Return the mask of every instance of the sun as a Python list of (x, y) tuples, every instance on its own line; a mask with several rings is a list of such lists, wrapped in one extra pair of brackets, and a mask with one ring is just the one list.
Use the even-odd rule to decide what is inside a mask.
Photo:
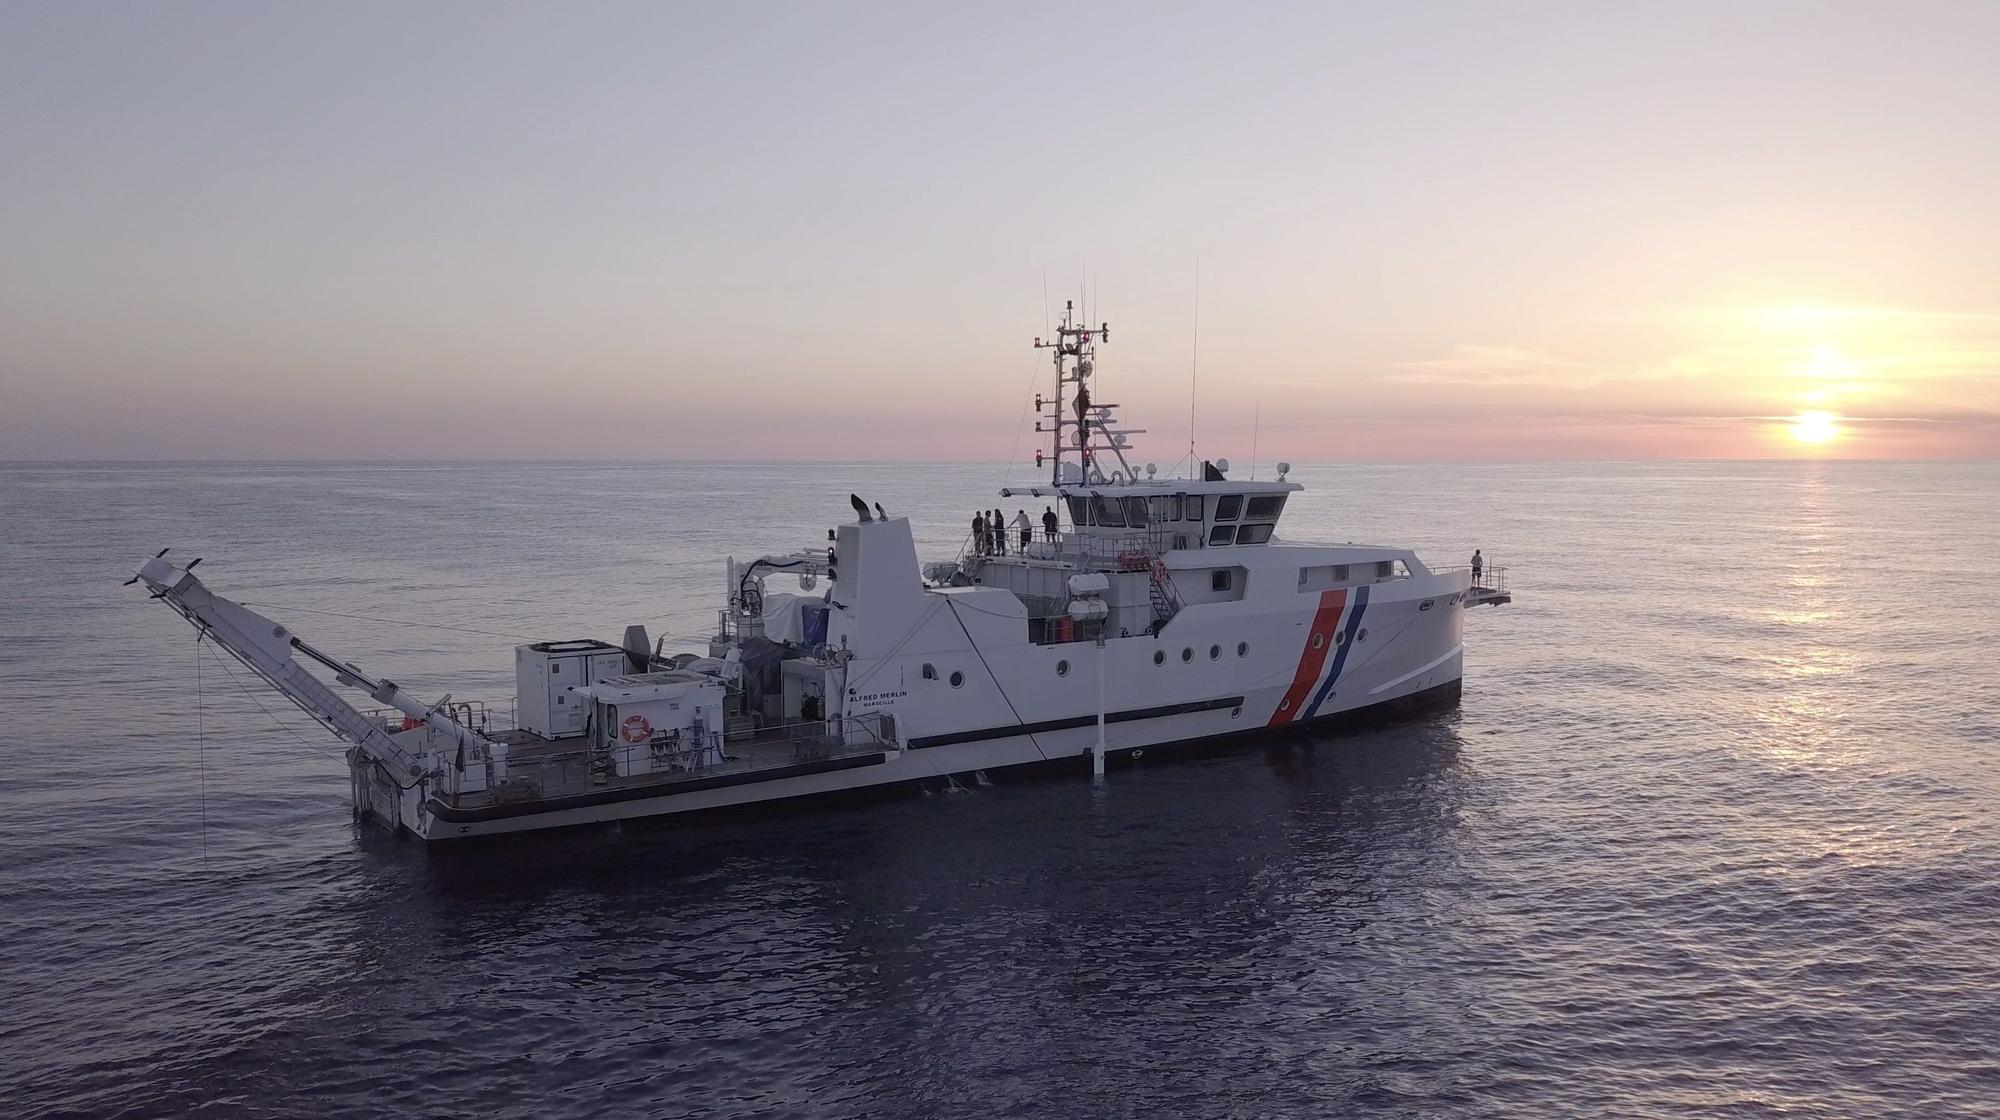
[(1809, 445), (1822, 445), (1828, 443), (1841, 434), (1840, 417), (1838, 413), (1821, 410), (1806, 410), (1799, 413), (1791, 419), (1789, 434), (1797, 442)]

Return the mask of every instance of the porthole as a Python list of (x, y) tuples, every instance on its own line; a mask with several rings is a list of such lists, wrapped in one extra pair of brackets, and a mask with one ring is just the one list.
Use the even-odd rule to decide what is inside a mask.
[(1221, 652), (1221, 648), (1218, 643), (1217, 645), (1212, 645), (1209, 651), (1209, 656), (1212, 661), (1218, 660)]
[(1056, 667), (1057, 676), (1061, 677), (1066, 677), (1070, 670), (1070, 664), (1066, 659), (1058, 660)]
[(1239, 642), (1236, 647), (1237, 656), (1242, 657), (1247, 656), (1248, 646), (1247, 642)]
[(1156, 650), (1153, 655), (1153, 661), (1156, 666), (1164, 664), (1164, 651), (1160, 650)]
[(1347, 635), (1345, 631), (1341, 631), (1336, 634), (1336, 644), (1344, 644), (1347, 639)]
[(1193, 651), (1191, 647), (1184, 647), (1182, 655), (1182, 659), (1184, 663), (1191, 662), (1193, 655)]
[(921, 673), (922, 678), (926, 680), (936, 680), (938, 675), (934, 665), (930, 663), (923, 663)]
[(1325, 644), (1325, 638), (1323, 634), (1319, 633), (1314, 633), (1312, 637), (1312, 648), (1315, 650), (1323, 649)]
[(1365, 641), (1368, 633), (1367, 629), (1364, 627), (1359, 632), (1357, 636), (1357, 641)]
[(952, 687), (957, 688), (962, 686), (964, 682), (964, 674), (960, 671), (953, 671), (950, 675), (949, 682)]
[(1240, 718), (1242, 711), (1242, 705), (1237, 705), (1232, 708), (1231, 713), (1231, 718), (1233, 719)]

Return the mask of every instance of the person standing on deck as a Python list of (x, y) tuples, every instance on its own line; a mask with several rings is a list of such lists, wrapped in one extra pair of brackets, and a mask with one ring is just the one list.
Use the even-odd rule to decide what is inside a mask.
[(993, 552), (997, 555), (1004, 555), (1006, 551), (1006, 528), (1001, 510), (996, 508), (990, 511), (989, 530), (993, 543)]
[(1047, 540), (1051, 543), (1057, 542), (1059, 532), (1059, 517), (1051, 506), (1047, 506), (1042, 516), (1042, 520)]
[(1023, 509), (1017, 509), (1017, 513), (1011, 524), (1019, 531), (1019, 540), (1020, 550), (1024, 556), (1033, 538), (1032, 523)]
[(972, 546), (975, 552), (983, 555), (986, 551), (986, 525), (983, 511), (976, 513), (972, 521)]
[(1483, 558), (1480, 550), (1476, 548), (1471, 560), (1472, 583), (1477, 588), (1482, 577), (1483, 567)]

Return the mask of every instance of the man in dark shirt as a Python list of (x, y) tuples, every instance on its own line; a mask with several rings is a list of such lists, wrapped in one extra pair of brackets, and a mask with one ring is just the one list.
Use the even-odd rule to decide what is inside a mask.
[(1047, 540), (1053, 543), (1058, 539), (1059, 531), (1059, 517), (1050, 505), (1045, 508), (1042, 520)]

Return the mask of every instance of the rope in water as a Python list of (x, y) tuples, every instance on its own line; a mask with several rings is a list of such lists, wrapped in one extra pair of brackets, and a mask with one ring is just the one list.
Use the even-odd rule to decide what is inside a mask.
[(206, 810), (205, 749), (205, 724), (201, 651), (204, 635), (198, 633), (195, 659), (197, 675), (198, 771), (202, 861), (204, 870), (208, 869), (208, 820)]

